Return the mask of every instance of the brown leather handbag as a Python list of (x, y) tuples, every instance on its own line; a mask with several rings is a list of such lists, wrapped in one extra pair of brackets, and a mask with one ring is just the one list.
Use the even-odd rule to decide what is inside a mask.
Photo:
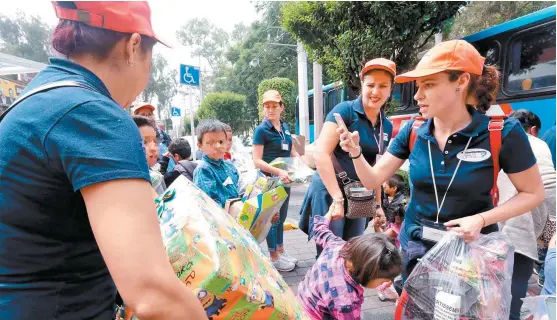
[(347, 205), (345, 215), (345, 217), (349, 219), (368, 218), (373, 218), (376, 214), (376, 194), (375, 190), (367, 190), (360, 181), (353, 180), (348, 177), (347, 173), (343, 170), (334, 154), (331, 155), (331, 156), (337, 179), (345, 195)]

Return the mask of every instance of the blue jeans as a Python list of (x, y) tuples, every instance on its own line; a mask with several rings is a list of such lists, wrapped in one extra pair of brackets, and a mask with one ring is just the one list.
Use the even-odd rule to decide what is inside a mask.
[[(347, 241), (352, 238), (363, 235), (365, 230), (366, 222), (366, 218), (362, 218), (354, 219), (343, 218), (338, 220), (332, 221), (330, 225), (330, 229), (336, 236), (340, 237), (344, 240)], [(319, 256), (323, 248), (317, 245), (316, 244), (317, 256)], [(328, 212), (325, 212), (319, 215), (324, 215)]]
[(272, 226), (266, 238), (267, 243), (269, 252), (277, 252), (277, 249), (283, 248), (284, 244), (284, 223), (286, 219), (287, 215), (290, 197), (290, 188), (285, 188), (287, 195), (288, 195), (280, 210), (280, 217), (279, 221)]

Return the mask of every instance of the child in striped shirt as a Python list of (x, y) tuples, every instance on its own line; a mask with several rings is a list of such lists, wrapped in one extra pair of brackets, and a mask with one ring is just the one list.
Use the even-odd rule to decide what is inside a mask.
[(401, 271), (401, 255), (392, 242), (384, 234), (367, 234), (345, 241), (331, 232), (329, 227), (334, 207), (334, 203), (325, 216), (315, 216), (313, 233), (317, 244), (324, 248), (314, 265), (307, 273), (304, 280), (299, 285), (297, 297), (311, 319), (331, 319), (350, 320), (361, 319), (361, 306), (364, 301), (363, 295), (364, 287), (374, 288), (384, 282), (393, 280)]

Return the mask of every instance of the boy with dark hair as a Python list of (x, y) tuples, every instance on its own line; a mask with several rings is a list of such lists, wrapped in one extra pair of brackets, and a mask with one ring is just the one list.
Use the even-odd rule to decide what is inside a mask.
[(398, 174), (394, 174), (389, 180), (383, 183), (383, 187), (384, 195), (382, 201), (387, 223), (394, 223), (394, 217), (393, 212), (396, 212), (395, 208), (399, 206), (404, 204), (405, 200), (404, 190), (405, 188), (405, 182), (402, 176)]
[[(185, 176), (188, 180), (193, 181), (193, 174), (197, 164), (191, 161), (191, 148), (189, 142), (182, 138), (180, 138), (173, 141), (170, 145), (166, 154), (165, 154), (161, 163), (161, 171), (164, 171), (164, 177), (165, 183), (168, 187), (177, 177), (181, 175)], [(171, 156), (176, 164), (171, 172), (166, 172), (166, 169)]]
[(224, 157), (228, 145), (228, 141), (226, 131), (226, 126), (221, 122), (217, 120), (208, 120), (203, 122), (198, 126), (196, 134), (198, 139), (198, 147), (203, 153), (202, 161), (198, 165), (194, 172), (193, 178), (193, 182), (223, 208), (225, 207), (226, 200), (239, 197), (237, 186), (239, 181), (239, 173), (235, 166), (229, 161), (224, 161)]

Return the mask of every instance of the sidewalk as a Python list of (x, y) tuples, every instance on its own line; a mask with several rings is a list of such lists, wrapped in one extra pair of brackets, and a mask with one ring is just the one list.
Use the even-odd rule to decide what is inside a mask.
[[(296, 257), (299, 261), (296, 269), (290, 272), (281, 272), (284, 279), (295, 294), (297, 293), (298, 286), (311, 266), (315, 261), (316, 249), (313, 241), (308, 242), (307, 235), (299, 230), (295, 230), (285, 231), (284, 237), (285, 249), (291, 256)], [(385, 320), (394, 318), (394, 310), (395, 306), (394, 302), (383, 302), (379, 300), (375, 291), (370, 289), (365, 289), (364, 297), (365, 301), (362, 310), (363, 319)], [(261, 245), (264, 253), (269, 254), (264, 241)]]
[[(316, 252), (314, 242), (307, 240), (307, 235), (298, 229), (295, 230), (285, 231), (284, 238), (286, 251), (292, 256), (297, 258), (299, 261), (296, 269), (290, 272), (280, 272), (292, 291), (296, 294), (299, 284), (302, 280), (315, 261)], [(362, 310), (362, 319), (367, 320), (394, 320), (395, 303), (391, 301), (381, 302), (378, 297), (375, 290), (371, 289), (365, 289), (364, 297), (365, 301)], [(537, 283), (537, 275), (533, 274), (529, 282), (528, 296), (539, 295), (541, 289)], [(264, 254), (268, 254), (265, 241), (261, 245)], [(373, 228), (368, 228), (366, 232), (370, 232)]]

